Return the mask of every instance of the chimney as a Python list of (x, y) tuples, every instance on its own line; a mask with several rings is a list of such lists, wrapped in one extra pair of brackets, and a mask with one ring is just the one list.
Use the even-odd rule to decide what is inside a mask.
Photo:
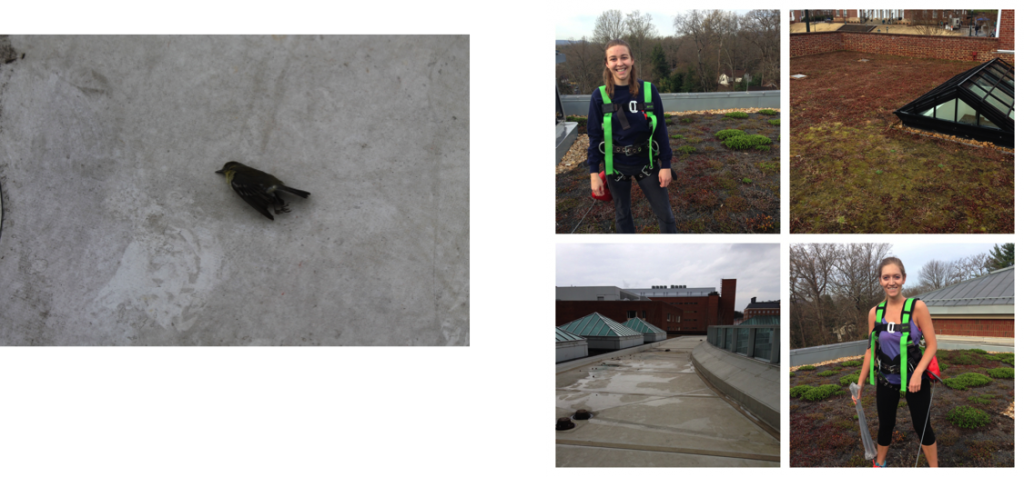
[(752, 297), (751, 301), (751, 305), (752, 304), (756, 303), (756, 297)]

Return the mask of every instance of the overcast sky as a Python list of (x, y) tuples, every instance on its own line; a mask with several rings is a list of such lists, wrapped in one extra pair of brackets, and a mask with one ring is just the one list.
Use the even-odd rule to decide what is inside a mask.
[[(633, 8), (623, 8), (621, 2), (616, 3), (606, 2), (588, 2), (580, 4), (570, 3), (571, 8), (557, 8), (555, 14), (556, 40), (580, 39), (584, 36), (592, 37), (597, 18), (606, 10), (620, 10), (624, 18), (634, 10), (639, 10), (643, 14), (649, 13), (652, 17), (652, 22), (656, 28), (656, 36), (674, 36), (676, 33), (674, 25), (674, 19), (676, 15), (685, 13), (690, 9), (682, 8), (683, 4), (676, 10), (669, 9), (671, 4), (663, 4), (654, 8), (658, 9), (644, 8), (644, 4), (639, 3)], [(744, 15), (750, 10), (733, 10), (740, 16)]]
[(557, 244), (556, 249), (556, 286), (616, 286), (620, 288), (649, 288), (654, 285), (686, 285), (693, 288), (712, 287), (721, 293), (721, 279), (726, 278), (737, 278), (736, 311), (742, 311), (754, 296), (759, 301), (780, 300), (780, 246), (776, 244), (646, 244)]
[(930, 260), (952, 261), (957, 259), (982, 253), (987, 254), (995, 248), (996, 243), (980, 244), (893, 244), (892, 255), (900, 259), (903, 263), (907, 273), (907, 288), (919, 285), (920, 269)]

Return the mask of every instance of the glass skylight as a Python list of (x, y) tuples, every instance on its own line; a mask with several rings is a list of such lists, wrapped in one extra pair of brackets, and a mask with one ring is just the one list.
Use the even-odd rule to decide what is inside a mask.
[(895, 112), (906, 126), (989, 142), (1012, 148), (1014, 143), (1014, 76), (1012, 67), (1000, 59), (994, 59), (955, 76), (941, 85), (901, 108)]

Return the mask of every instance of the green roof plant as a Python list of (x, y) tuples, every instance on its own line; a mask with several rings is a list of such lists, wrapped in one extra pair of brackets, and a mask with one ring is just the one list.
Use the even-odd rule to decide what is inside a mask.
[(834, 375), (839, 374), (839, 371), (833, 370), (828, 370), (821, 372), (817, 373), (818, 376), (823, 377), (829, 377)]
[(842, 393), (842, 389), (839, 385), (831, 384), (826, 384), (806, 391), (802, 394), (801, 399), (809, 401), (820, 401)]
[(758, 114), (767, 115), (774, 115), (778, 114), (778, 111), (777, 111), (770, 109), (763, 109), (758, 111)]
[(769, 124), (773, 126), (778, 126), (781, 124), (781, 120), (777, 119), (772, 119), (768, 121)]
[(723, 140), (730, 137), (737, 136), (741, 136), (746, 134), (743, 131), (734, 129), (724, 129), (726, 130), (721, 130), (715, 133), (715, 137), (720, 140)]
[(952, 378), (949, 378), (944, 381), (945, 385), (953, 389), (961, 390), (965, 390), (970, 387), (978, 387), (986, 385), (992, 382), (992, 378), (978, 373), (964, 373)]
[(798, 368), (798, 370), (803, 371), (814, 370), (815, 368), (815, 366), (811, 365), (803, 365)]
[(841, 364), (841, 366), (846, 367), (862, 366), (863, 362), (862, 360), (849, 360), (851, 361), (846, 361)]
[(800, 398), (803, 394), (805, 392), (809, 390), (814, 388), (813, 386), (805, 385), (798, 385), (790, 389), (790, 394), (791, 398)]
[(987, 425), (990, 419), (988, 414), (981, 410), (968, 406), (958, 406), (948, 413), (945, 418), (960, 428), (973, 429)]
[(848, 387), (852, 383), (856, 382), (859, 378), (859, 373), (855, 373), (853, 374), (849, 374), (845, 376), (840, 379), (840, 384), (845, 387)]
[(766, 145), (771, 143), (771, 140), (767, 137), (760, 135), (734, 135), (723, 140), (723, 145), (731, 149), (740, 150), (752, 148), (759, 145)]
[(1014, 379), (1014, 368), (993, 368), (986, 370), (991, 377), (1001, 379)]
[(746, 119), (748, 118), (748, 114), (744, 112), (728, 112), (730, 113), (725, 113), (724, 116), (727, 117), (735, 119)]

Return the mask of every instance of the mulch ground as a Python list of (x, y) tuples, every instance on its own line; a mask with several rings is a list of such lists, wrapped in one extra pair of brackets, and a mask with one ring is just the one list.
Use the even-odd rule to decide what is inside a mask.
[[(679, 177), (669, 185), (670, 200), (679, 233), (779, 233), (780, 152), (779, 148), (780, 126), (769, 124), (769, 120), (779, 120), (779, 115), (758, 114), (755, 110), (739, 110), (748, 112), (748, 119), (735, 119), (724, 116), (724, 111), (681, 114), (667, 113), (667, 123), (673, 155), (672, 168)], [(597, 201), (591, 197), (589, 168), (586, 163), (586, 151), (589, 144), (585, 125), (581, 125), (581, 134), (566, 157), (556, 168), (556, 233), (615, 233), (614, 208), (611, 202)], [(771, 140), (768, 151), (745, 150), (737, 151), (727, 148), (715, 137), (715, 133), (725, 129), (738, 129), (750, 134), (764, 135)], [(658, 221), (639, 187), (634, 181), (632, 192), (632, 212), (638, 233), (659, 233)]]
[[(1014, 467), (1014, 384), (1012, 379), (994, 379), (990, 384), (961, 391), (935, 383), (930, 421), (937, 438), (940, 467)], [(810, 402), (795, 398), (790, 398), (790, 466), (795, 467), (870, 467), (870, 462), (865, 460), (856, 411), (848, 386), (842, 386), (842, 393), (819, 402)], [(920, 439), (913, 429), (905, 400), (901, 400), (892, 442), (887, 457), (888, 465), (894, 467), (913, 467)], [(814, 370), (791, 370), (790, 386), (839, 384), (842, 377), (852, 374), (859, 376), (863, 356), (847, 358), (858, 363), (854, 366), (844, 367), (840, 361), (817, 365)], [(944, 380), (968, 372), (986, 374), (985, 369), (1009, 366), (999, 361), (987, 360), (985, 355), (966, 350), (953, 351), (939, 350), (939, 362), (947, 367), (941, 372)], [(985, 412), (991, 417), (987, 425), (974, 429), (966, 429), (953, 425), (945, 416), (957, 406), (970, 406)], [(866, 384), (862, 394), (863, 406), (873, 437), (877, 442), (878, 421), (874, 387)], [(927, 463), (922, 452), (917, 466), (926, 467)], [(817, 373), (839, 371), (832, 376), (820, 377)]]

